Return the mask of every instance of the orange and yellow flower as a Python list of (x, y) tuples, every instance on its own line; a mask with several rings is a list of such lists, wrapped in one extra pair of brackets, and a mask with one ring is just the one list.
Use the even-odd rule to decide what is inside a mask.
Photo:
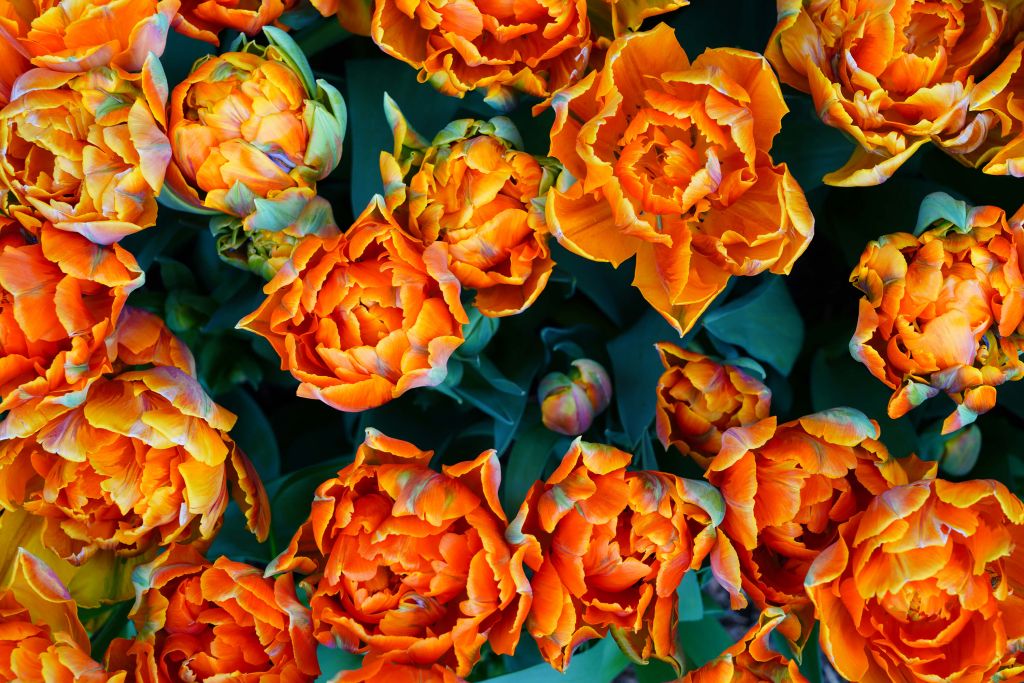
[(175, 30), (189, 37), (219, 45), (219, 35), (222, 30), (232, 29), (253, 37), (266, 26), (276, 25), (282, 14), (294, 6), (298, 0), (181, 0), (181, 6), (173, 24)]
[(368, 655), (362, 661), (361, 667), (355, 670), (344, 672), (332, 680), (331, 683), (374, 683), (385, 680), (391, 683), (467, 683), (451, 669), (436, 664), (428, 666), (418, 666), (393, 662), (387, 658)]
[(272, 579), (263, 577), (263, 570), (222, 557), (210, 564), (194, 547), (174, 545), (171, 549), (135, 571), (136, 599), (130, 616), (138, 634), (134, 639), (114, 639), (107, 652), (106, 663), (111, 670), (125, 670), (131, 683), (160, 683), (166, 681), (235, 681), (242, 682), (273, 681), (292, 682), (311, 681), (320, 674), (310, 610), (299, 601), (291, 573)]
[(0, 109), (9, 103), (13, 86), (16, 80), (32, 67), (29, 61), (9, 42), (0, 38)]
[(458, 0), (400, 2), (396, 0), (377, 0), (371, 23), (371, 38), (388, 54), (418, 69), (420, 82), (428, 82), (446, 94), (461, 97), (469, 91), (484, 87), (488, 101), (499, 107), (510, 106), (515, 90), (539, 97), (545, 97), (582, 76), (589, 57), (591, 42), (586, 0), (531, 0), (510, 4), (489, 4)]
[(566, 669), (574, 649), (584, 641), (611, 633), (630, 656), (642, 661), (652, 658), (675, 662), (678, 587), (687, 571), (697, 570), (710, 555), (713, 572), (731, 593), (735, 606), (741, 603), (735, 550), (717, 528), (723, 512), (722, 499), (708, 484), (654, 471), (626, 472), (632, 455), (612, 447), (575, 440), (551, 478), (534, 484), (510, 527), (507, 538), (524, 543), (527, 564), (532, 570), (533, 604), (525, 627), (538, 643), (542, 655), (556, 670)]
[(460, 120), (452, 122), (428, 144), (410, 128), (393, 101), (388, 100), (386, 111), (395, 134), (395, 154), (381, 156), (381, 170), (386, 191), (386, 204), (399, 216), (410, 233), (425, 244), (440, 243), (447, 252), (450, 269), (464, 287), (476, 290), (474, 305), (485, 315), (496, 317), (520, 313), (535, 301), (548, 281), (554, 264), (547, 244), (548, 236), (537, 202), (554, 180), (555, 172), (533, 156), (516, 148), (522, 146), (518, 132), (510, 120), (500, 117), (488, 121)]
[(0, 592), (0, 679), (25, 683), (55, 683), (59, 681), (73, 681), (77, 683), (125, 683), (124, 671), (110, 675), (90, 655), (90, 640), (79, 619), (75, 603), (58, 577), (40, 560), (24, 550), (8, 547), (3, 552), (14, 554), (13, 572)]
[(115, 326), (129, 293), (143, 283), (143, 273), (132, 256), (116, 244), (108, 247), (95, 244), (78, 234), (58, 230), (46, 222), (30, 222), (30, 216), (22, 214), (21, 219), (31, 227), (31, 232), (13, 219), (0, 215), (0, 412), (8, 411), (30, 401), (81, 390), (102, 373), (110, 370), (114, 354), (113, 338)]
[(497, 654), (513, 654), (530, 604), (530, 587), (523, 569), (523, 548), (511, 547), (505, 538), (507, 520), (498, 502), (499, 466), (495, 451), (486, 451), (473, 460), (443, 467), (440, 474), (427, 466), (433, 454), (369, 429), (364, 443), (357, 452), (354, 462), (317, 488), (309, 519), (301, 526), (288, 547), (267, 569), (267, 576), (290, 571), (306, 575), (303, 584), (310, 596), (315, 634), (322, 644), (334, 644), (354, 652), (365, 652), (389, 669), (392, 664), (421, 667), (448, 666), (459, 676), (467, 675), (479, 658), (484, 642)]
[(732, 427), (751, 425), (769, 416), (771, 402), (771, 392), (764, 384), (738, 365), (721, 364), (703, 355), (683, 349), (673, 344), (665, 342), (656, 345), (665, 369), (658, 382), (657, 395), (656, 430), (663, 447), (675, 446), (680, 452), (692, 458), (705, 468), (721, 448), (723, 432)]
[(1002, 210), (992, 206), (972, 209), (963, 227), (944, 220), (917, 237), (906, 232), (888, 235), (868, 244), (850, 281), (866, 295), (861, 299), (858, 325), (850, 344), (851, 353), (881, 381), (896, 390), (888, 404), (888, 414), (895, 419), (942, 391), (959, 405), (943, 424), (944, 435), (969, 424), (995, 405), (997, 385), (1024, 377), (1024, 235), (1020, 214), (1008, 222)]
[(875, 496), (907, 478), (878, 439), (879, 425), (854, 409), (831, 409), (779, 425), (773, 416), (746, 427), (735, 427), (724, 433), (720, 452), (712, 459), (705, 477), (721, 491), (727, 508), (721, 528), (736, 545), (744, 591), (759, 608), (774, 606), (796, 609), (807, 605), (802, 581), (815, 557), (835, 540), (840, 524), (862, 511)]
[[(236, 417), (213, 402), (193, 375), (193, 360), (181, 344), (173, 341), (157, 317), (140, 313), (120, 319), (118, 371), (94, 380), (84, 388), (60, 397), (39, 397), (11, 410), (0, 426), (0, 504), (6, 510), (24, 510), (45, 520), (41, 543), (69, 563), (80, 565), (100, 551), (133, 557), (172, 542), (210, 541), (218, 528), (231, 494), (243, 510), (251, 530), (265, 538), (270, 520), (266, 494), (250, 462), (227, 435)], [(166, 360), (178, 360), (182, 365), (160, 364)]]
[(141, 72), (150, 52), (159, 58), (164, 50), (168, 33), (180, 6), (179, 0), (68, 0), (58, 3), (47, 0), (30, 0), (26, 2), (0, 2), (0, 41), (6, 42), (35, 66), (61, 72), (81, 72), (104, 66), (115, 66), (130, 72)]
[(435, 386), (446, 379), (448, 358), (463, 341), (462, 325), (469, 321), (461, 304), (459, 283), (447, 266), (447, 257), (439, 243), (425, 248), (404, 232), (380, 199), (376, 197), (344, 235), (326, 240), (311, 235), (298, 245), (291, 259), (264, 288), (267, 298), (256, 311), (241, 320), (238, 326), (265, 337), (281, 357), (283, 367), (301, 382), (298, 392), (301, 397), (318, 399), (340, 410), (357, 411), (381, 405), (415, 387)]
[(614, 38), (638, 30), (645, 19), (667, 13), (690, 4), (689, 0), (588, 0), (588, 14), (591, 21), (594, 35), (603, 38)]
[(777, 608), (770, 608), (763, 611), (758, 620), (740, 641), (727, 649), (718, 657), (680, 679), (678, 683), (807, 683), (807, 679), (801, 674), (796, 663), (776, 650), (770, 640), (773, 633), (779, 633), (787, 642), (794, 642), (800, 638), (801, 625), (796, 616)]
[(199, 60), (186, 80), (177, 86), (171, 95), (169, 131), (174, 160), (168, 171), (168, 188), (184, 210), (218, 216), (215, 224), (219, 251), (225, 260), (252, 269), (270, 279), (304, 236), (333, 237), (339, 233), (330, 204), (316, 193), (316, 184), (339, 165), (346, 122), (345, 104), (338, 90), (323, 80), (313, 82), (312, 73), (298, 46), (285, 33), (267, 28), (269, 48), (246, 42), (242, 50)]
[(1024, 505), (1000, 483), (992, 481), (949, 482), (934, 480), (912, 483), (884, 492), (860, 515), (842, 525), (837, 541), (818, 556), (807, 575), (806, 588), (820, 618), (821, 647), (843, 678), (864, 683), (887, 683), (891, 681), (990, 681), (1010, 653), (1010, 645), (1024, 637), (1024, 565), (1020, 561), (1024, 538)]
[(986, 174), (1024, 177), (1024, 109), (1021, 104), (1024, 93), (1024, 44), (1018, 43), (998, 68), (978, 84), (972, 99), (972, 110), (980, 112), (977, 116), (988, 125), (987, 137), (981, 145), (969, 153), (957, 158), (961, 161), (983, 169)]
[(613, 41), (602, 68), (551, 97), (556, 119), (551, 135), (550, 155), (560, 161), (568, 172), (549, 193), (546, 203), (547, 227), (563, 246), (589, 259), (619, 264), (636, 255), (635, 283), (648, 301), (683, 334), (725, 287), (731, 275), (753, 275), (766, 271), (788, 273), (813, 235), (813, 219), (802, 191), (784, 164), (773, 164), (769, 151), (787, 110), (776, 78), (764, 58), (755, 53), (729, 48), (709, 49), (691, 64), (670, 27), (662, 24), (650, 31), (631, 34)]
[(858, 145), (847, 164), (824, 178), (826, 183), (847, 187), (881, 184), (929, 140), (955, 156), (971, 154), (985, 141), (996, 122), (991, 112), (980, 115), (972, 110), (975, 99), (986, 98), (993, 82), (983, 88), (978, 82), (998, 63), (1024, 23), (1023, 5), (1019, 0), (963, 0), (956, 2), (935, 2), (928, 0), (778, 0), (779, 21), (765, 52), (784, 82), (811, 95), (820, 118), (850, 136)]
[(160, 192), (172, 151), (164, 131), (167, 84), (158, 59), (149, 54), (140, 73), (129, 73), (116, 67), (98, 67), (81, 74), (33, 69), (21, 75), (13, 85), (10, 102), (0, 110), (0, 185), (10, 190), (20, 204), (33, 210), (59, 229), (78, 233), (99, 244), (109, 244), (155, 224), (157, 211), (156, 195)]

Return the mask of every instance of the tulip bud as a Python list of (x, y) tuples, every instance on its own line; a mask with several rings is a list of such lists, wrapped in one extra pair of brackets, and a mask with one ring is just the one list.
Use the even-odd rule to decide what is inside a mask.
[(551, 372), (541, 380), (538, 390), (538, 399), (541, 404), (542, 420), (547, 429), (570, 436), (580, 435), (589, 429), (597, 415), (603, 412), (610, 404), (612, 393), (610, 380), (606, 371), (600, 364), (588, 359), (579, 359), (572, 363), (572, 369), (567, 373)]

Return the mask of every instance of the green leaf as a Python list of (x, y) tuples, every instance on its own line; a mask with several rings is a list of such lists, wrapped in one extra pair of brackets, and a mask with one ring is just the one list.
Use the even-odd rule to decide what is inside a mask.
[(664, 370), (654, 345), (663, 340), (677, 338), (677, 334), (656, 311), (648, 308), (633, 326), (607, 344), (607, 349), (612, 362), (613, 393), (626, 436), (631, 445), (639, 443), (644, 433), (653, 421), (656, 403), (656, 388), (658, 379)]
[(697, 571), (692, 570), (686, 572), (677, 590), (679, 601), (679, 620), (684, 622), (699, 621), (704, 618), (704, 611), (703, 600)]
[(489, 683), (611, 683), (628, 665), (629, 661), (611, 638), (605, 638), (586, 651), (573, 656), (571, 663), (566, 672), (560, 673), (547, 664), (541, 664), (508, 674), (489, 679)]
[(102, 662), (111, 641), (119, 637), (130, 637), (135, 627), (127, 617), (134, 603), (133, 599), (109, 605), (88, 609), (79, 609), (79, 616), (84, 623), (88, 624), (94, 619), (103, 618), (102, 626), (94, 630), (90, 639), (92, 656), (97, 661)]
[(264, 412), (248, 391), (237, 387), (232, 391), (217, 397), (218, 402), (238, 416), (238, 420), (231, 432), (232, 437), (253, 464), (263, 481), (271, 481), (280, 475), (280, 454), (275, 434)]
[(317, 659), (322, 674), (313, 683), (329, 683), (341, 672), (358, 670), (361, 666), (363, 656), (338, 648), (332, 648), (319, 644), (317, 648)]
[(469, 321), (467, 325), (463, 326), (464, 342), (455, 352), (458, 357), (466, 359), (472, 359), (480, 354), (498, 331), (501, 319), (483, 315), (479, 310), (474, 307), (470, 306), (466, 308)]
[(785, 376), (791, 371), (802, 346), (804, 334), (803, 322), (794, 304), (782, 277), (767, 274), (764, 282), (751, 292), (707, 314), (704, 319), (704, 328), (711, 334), (721, 340), (744, 349), (748, 355), (772, 365)]
[(307, 518), (310, 512), (315, 491), (325, 481), (333, 477), (353, 459), (349, 457), (335, 459), (301, 469), (273, 482), (267, 486), (271, 509), (273, 513), (271, 525), (271, 542), (275, 550), (286, 546), (299, 527)]
[(819, 626), (815, 622), (807, 642), (803, 650), (799, 668), (801, 672), (807, 678), (809, 683), (820, 683), (823, 679), (822, 675), (821, 656), (822, 656), (819, 643)]
[(535, 409), (531, 408), (532, 425), (519, 431), (507, 461), (503, 468), (502, 497), (503, 506), (510, 517), (514, 516), (525, 498), (527, 492), (534, 483), (542, 478), (546, 465), (554, 458), (558, 458), (567, 450), (570, 439), (548, 429), (539, 423), (539, 416)]
[(681, 621), (678, 627), (677, 636), (678, 642), (683, 651), (695, 667), (700, 667), (719, 656), (724, 650), (733, 645), (734, 640), (716, 618), (710, 615), (706, 615), (703, 619), (696, 621)]
[(965, 202), (957, 199), (944, 192), (935, 192), (926, 196), (920, 206), (914, 235), (920, 235), (937, 221), (946, 221), (961, 229), (966, 229), (968, 225), (970, 206)]

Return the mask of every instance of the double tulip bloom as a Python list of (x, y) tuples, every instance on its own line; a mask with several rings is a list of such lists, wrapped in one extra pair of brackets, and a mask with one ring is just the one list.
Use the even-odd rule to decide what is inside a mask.
[(1024, 635), (1024, 599), (1020, 594), (1024, 573), (1019, 554), (1024, 538), (1024, 505), (1000, 483), (992, 481), (947, 482), (935, 479), (897, 487), (880, 495), (861, 514), (841, 525), (837, 541), (818, 556), (807, 575), (807, 590), (821, 620), (821, 647), (846, 680), (876, 683), (895, 681), (993, 681), (997, 671), (1013, 669), (1016, 645)]
[(768, 417), (771, 404), (771, 391), (747, 370), (735, 365), (721, 364), (703, 355), (683, 349), (671, 343), (658, 343), (657, 349), (665, 369), (658, 381), (656, 423), (658, 437), (664, 447), (673, 446), (705, 468), (722, 447), (722, 433), (732, 427), (748, 426)]
[(0, 426), (0, 497), (6, 527), (9, 515), (26, 513), (42, 520), (41, 544), (65, 561), (80, 566), (95, 555), (140, 556), (173, 542), (210, 541), (233, 494), (254, 533), (265, 538), (269, 522), (266, 495), (251, 463), (227, 435), (236, 417), (213, 402), (199, 385), (190, 353), (166, 331), (158, 317), (136, 311), (126, 311), (119, 321), (116, 368), (74, 393), (36, 398), (11, 410)]
[(132, 639), (118, 638), (111, 643), (105, 659), (110, 671), (124, 670), (134, 683), (158, 683), (164, 681), (209, 681), (213, 680), (302, 682), (314, 680), (320, 674), (310, 612), (298, 599), (291, 573), (274, 579), (263, 577), (263, 570), (222, 557), (211, 563), (192, 547), (175, 545), (167, 552), (135, 571), (136, 599), (130, 616), (138, 634)]
[(395, 134), (395, 154), (382, 154), (381, 169), (387, 206), (399, 215), (403, 228), (426, 245), (440, 243), (447, 255), (450, 269), (463, 287), (476, 290), (474, 305), (484, 315), (496, 317), (518, 314), (533, 303), (545, 287), (554, 266), (547, 243), (548, 237), (539, 200), (551, 185), (556, 173), (550, 162), (521, 151), (522, 143), (518, 132), (510, 120), (500, 116), (489, 121), (460, 120), (452, 122), (428, 144), (412, 130), (392, 100), (385, 99), (386, 112)]
[(662, 24), (650, 31), (627, 35), (612, 42), (602, 67), (550, 98), (556, 119), (551, 135), (550, 155), (562, 163), (567, 173), (549, 193), (546, 203), (547, 227), (563, 246), (589, 259), (619, 264), (636, 256), (635, 287), (681, 333), (688, 331), (734, 275), (755, 275), (762, 272), (788, 273), (811, 239), (814, 222), (802, 191), (784, 164), (773, 164), (769, 151), (787, 110), (777, 81), (765, 59), (756, 53), (726, 48), (709, 49), (691, 63), (669, 26)]
[(329, 238), (338, 232), (329, 203), (316, 194), (316, 184), (339, 165), (346, 122), (345, 103), (336, 89), (325, 81), (315, 80), (300, 48), (285, 33), (268, 27), (269, 48), (246, 42), (242, 50), (199, 60), (186, 80), (176, 87), (170, 97), (169, 134), (174, 155), (168, 171), (168, 188), (182, 210), (216, 216), (215, 232), (222, 257), (270, 278), (284, 264), (298, 240), (311, 234)]
[(1008, 135), (1013, 125), (1019, 135), (1021, 123), (1019, 107), (1006, 89), (1013, 69), (1020, 64), (1020, 49), (1004, 63), (1000, 62), (1024, 24), (1024, 5), (1018, 0), (969, 0), (937, 3), (924, 0), (824, 0), (778, 0), (779, 22), (765, 51), (783, 82), (812, 95), (816, 109), (824, 122), (841, 130), (859, 144), (845, 166), (825, 176), (825, 182), (843, 187), (881, 184), (925, 143), (932, 142), (965, 163), (990, 162), (987, 172), (1020, 172), (1019, 137), (1016, 166), (1008, 169), (1003, 159), (991, 159), (990, 139)]
[(850, 345), (852, 355), (895, 392), (889, 402), (888, 413), (894, 419), (943, 391), (959, 405), (943, 424), (943, 433), (950, 433), (970, 423), (995, 405), (997, 385), (1024, 377), (1024, 270), (1024, 234), (1020, 214), (1009, 221), (998, 207), (977, 207), (969, 212), (966, 225), (958, 226), (946, 220), (917, 236), (906, 233), (889, 234), (868, 245), (850, 279), (863, 292), (857, 328)]
[(557, 670), (565, 670), (577, 645), (612, 632), (624, 650), (639, 661), (655, 658), (675, 663), (678, 588), (686, 572), (697, 570), (709, 556), (714, 574), (732, 594), (735, 605), (741, 600), (735, 568), (735, 550), (717, 527), (722, 518), (722, 498), (704, 482), (683, 479), (660, 471), (627, 472), (632, 455), (609, 446), (586, 443), (576, 439), (551, 477), (532, 486), (507, 536), (527, 548), (525, 561), (532, 570), (533, 605), (525, 626), (537, 642), (543, 657)]
[[(510, 546), (505, 537), (507, 521), (498, 503), (499, 467), (495, 451), (486, 451), (476, 458), (434, 471), (427, 466), (433, 454), (368, 429), (366, 441), (358, 450), (354, 462), (317, 488), (309, 520), (302, 525), (288, 547), (267, 569), (268, 576), (291, 571), (305, 576), (302, 583), (310, 597), (314, 632), (321, 643), (339, 645), (350, 651), (367, 653), (367, 664), (385, 672), (420, 667), (437, 672), (443, 666), (464, 677), (479, 659), (481, 647), (487, 642), (496, 654), (513, 654), (530, 605), (531, 590), (522, 566), (524, 549)], [(359, 676), (348, 680), (374, 680)]]

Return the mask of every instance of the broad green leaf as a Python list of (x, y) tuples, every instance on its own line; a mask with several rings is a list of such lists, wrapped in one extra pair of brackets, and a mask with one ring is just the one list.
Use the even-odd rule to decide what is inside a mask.
[(467, 314), (470, 322), (463, 327), (464, 343), (456, 350), (456, 355), (461, 358), (472, 359), (480, 354), (498, 331), (500, 323), (498, 318), (483, 315), (479, 310), (472, 306), (467, 306)]
[(341, 672), (357, 670), (361, 667), (362, 656), (352, 653), (340, 648), (332, 648), (320, 644), (317, 648), (317, 658), (322, 674), (316, 679), (314, 683), (329, 683)]
[[(532, 419), (532, 425), (526, 428), (521, 427), (503, 468), (502, 497), (503, 506), (510, 517), (514, 516), (525, 498), (527, 492), (534, 483), (542, 478), (546, 465), (553, 460), (560, 458), (568, 447), (570, 439), (548, 429), (539, 423), (539, 415), (534, 407), (528, 414)], [(561, 453), (556, 447), (561, 445)]]
[(752, 291), (707, 314), (704, 318), (704, 328), (711, 334), (728, 343), (744, 349), (748, 355), (771, 365), (786, 376), (791, 371), (802, 346), (804, 335), (803, 322), (790, 296), (783, 277), (766, 274), (764, 282)]
[(678, 642), (689, 661), (696, 667), (700, 667), (719, 656), (724, 650), (733, 645), (734, 640), (716, 618), (710, 615), (706, 615), (703, 619), (695, 621), (680, 621), (677, 633)]
[(271, 481), (280, 475), (280, 454), (275, 434), (266, 416), (260, 406), (248, 391), (242, 388), (236, 388), (230, 392), (217, 397), (218, 402), (237, 415), (238, 419), (231, 433), (232, 437), (253, 464), (263, 481)]
[(660, 341), (679, 338), (677, 334), (655, 310), (649, 308), (631, 327), (608, 343), (607, 348), (612, 363), (613, 395), (627, 437), (631, 445), (639, 443), (644, 433), (653, 421), (656, 402), (656, 388), (658, 379), (664, 370), (654, 345)]
[(679, 599), (679, 620), (684, 622), (699, 621), (704, 618), (704, 611), (703, 600), (697, 571), (692, 570), (685, 573), (677, 591)]

